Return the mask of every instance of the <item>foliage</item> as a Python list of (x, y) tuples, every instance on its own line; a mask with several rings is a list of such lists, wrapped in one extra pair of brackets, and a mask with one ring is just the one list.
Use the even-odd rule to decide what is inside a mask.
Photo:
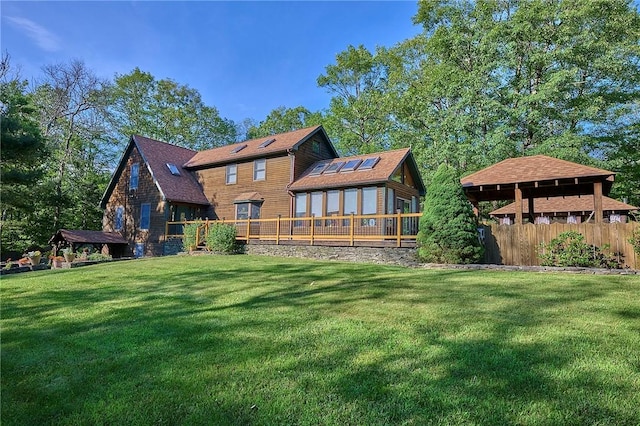
[(112, 260), (112, 256), (110, 255), (100, 253), (96, 252), (97, 253), (92, 253), (87, 256), (87, 260), (92, 261), (108, 261)]
[(487, 425), (502, 424), (545, 425), (564, 424), (637, 425), (640, 421), (637, 362), (640, 337), (637, 328), (640, 305), (637, 276), (478, 271), (430, 270), (299, 259), (247, 256), (230, 261), (226, 256), (169, 256), (137, 261), (113, 262), (58, 272), (42, 271), (2, 277), (2, 425), (76, 424), (311, 425)]
[(247, 139), (254, 139), (291, 131), (322, 124), (322, 113), (313, 113), (304, 107), (300, 106), (293, 108), (287, 108), (282, 106), (271, 111), (264, 121), (262, 121), (257, 125), (250, 126), (247, 131)]
[(109, 119), (115, 133), (114, 138), (121, 141), (127, 141), (132, 134), (138, 134), (196, 150), (206, 149), (235, 142), (236, 132), (234, 123), (229, 120), (221, 118), (217, 108), (205, 105), (198, 90), (186, 86), (169, 79), (157, 79), (149, 73), (136, 68), (130, 74), (116, 75), (114, 83), (109, 95)]
[(640, 227), (634, 230), (631, 236), (628, 241), (634, 247), (634, 251), (638, 254), (640, 254)]
[(478, 237), (477, 221), (471, 206), (463, 191), (454, 169), (444, 164), (438, 168), (425, 198), (423, 214), (420, 220), (417, 239), (418, 247), (418, 255), (424, 262), (445, 263), (474, 263), (481, 260), (483, 253), (483, 248)]
[(206, 240), (206, 245), (207, 249), (218, 253), (233, 254), (238, 252), (238, 245), (236, 239), (236, 229), (233, 225), (220, 223), (214, 223), (209, 228)]
[[(541, 244), (539, 250), (539, 257), (543, 266), (574, 267), (620, 268), (621, 264), (617, 260), (615, 256), (611, 254), (607, 254), (601, 249), (595, 246), (587, 244), (584, 240), (584, 236), (576, 231), (568, 231), (560, 234), (547, 244)], [(608, 250), (606, 246), (603, 249)]]
[(183, 234), (183, 250), (190, 251), (197, 249), (198, 234), (201, 230), (201, 222), (196, 223), (191, 223), (184, 225)]

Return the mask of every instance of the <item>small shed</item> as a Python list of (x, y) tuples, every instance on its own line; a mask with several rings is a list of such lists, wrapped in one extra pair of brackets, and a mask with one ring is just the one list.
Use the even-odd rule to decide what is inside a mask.
[[(583, 165), (542, 155), (531, 156), (508, 159), (474, 173), (461, 179), (461, 183), (468, 198), (474, 205), (481, 201), (508, 200), (515, 200), (515, 221), (518, 225), (523, 223), (523, 214), (527, 213), (532, 223), (535, 216), (534, 199), (538, 198), (591, 195), (593, 202), (594, 222), (603, 223), (603, 196), (608, 195), (615, 177), (614, 172)], [(522, 207), (525, 198), (529, 208), (525, 211)]]
[(109, 254), (116, 259), (123, 256), (127, 247), (127, 241), (118, 232), (111, 232), (84, 230), (73, 230), (59, 229), (49, 241), (53, 248), (56, 252), (62, 248), (68, 246), (74, 250), (84, 245), (100, 246), (100, 251), (104, 254)]

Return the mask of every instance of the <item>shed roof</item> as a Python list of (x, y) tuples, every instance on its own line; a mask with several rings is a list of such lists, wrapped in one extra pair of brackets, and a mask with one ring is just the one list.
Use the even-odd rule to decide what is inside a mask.
[(315, 126), (293, 131), (245, 141), (196, 153), (192, 158), (185, 162), (184, 167), (189, 168), (198, 168), (209, 166), (234, 162), (284, 153), (290, 150), (295, 150), (303, 143), (315, 135), (320, 134), (326, 141), (337, 157), (338, 155), (325, 132), (323, 126)]
[[(417, 166), (409, 148), (404, 148), (391, 151), (381, 152), (372, 154), (338, 158), (316, 162), (303, 173), (289, 188), (294, 191), (360, 186), (388, 182), (398, 168), (406, 160), (414, 176), (417, 188), (422, 196), (425, 192), (424, 185), (417, 170)], [(357, 159), (364, 159), (379, 157), (379, 161), (370, 169), (363, 170), (359, 168), (353, 171), (314, 175), (311, 174), (315, 167), (322, 164), (330, 165)]]
[(59, 229), (49, 241), (51, 243), (64, 241), (74, 243), (85, 243), (89, 244), (93, 243), (98, 244), (127, 244), (127, 242), (120, 233), (114, 232), (95, 231), (87, 230), (73, 230)]
[[(586, 195), (582, 196), (572, 196), (560, 197), (538, 198), (534, 199), (534, 209), (535, 213), (563, 213), (590, 212), (594, 210), (594, 199), (593, 195)], [(638, 208), (611, 198), (603, 196), (603, 211), (627, 212), (637, 210)], [(508, 215), (515, 215), (516, 202), (514, 202), (491, 212), (489, 214), (495, 216)], [(523, 213), (529, 213), (528, 199), (522, 199)]]

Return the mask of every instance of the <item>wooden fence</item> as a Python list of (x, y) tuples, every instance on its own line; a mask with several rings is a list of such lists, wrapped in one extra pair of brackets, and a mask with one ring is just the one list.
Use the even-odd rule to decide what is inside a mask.
[(165, 235), (169, 238), (182, 236), (185, 224), (199, 223), (198, 244), (202, 242), (207, 233), (208, 227), (215, 223), (225, 223), (235, 225), (237, 232), (237, 239), (248, 243), (255, 242), (266, 242), (274, 244), (307, 244), (311, 245), (328, 244), (350, 246), (362, 245), (373, 246), (392, 246), (401, 247), (414, 246), (418, 228), (420, 213), (400, 213), (387, 215), (354, 215), (340, 216), (257, 219), (206, 221), (167, 222)]
[(484, 225), (485, 262), (509, 265), (515, 265), (532, 266), (541, 264), (537, 253), (541, 243), (547, 243), (561, 233), (568, 231), (577, 231), (585, 237), (585, 242), (598, 247), (609, 246), (609, 252), (615, 254), (618, 260), (626, 266), (635, 269), (640, 268), (640, 260), (628, 240), (634, 230), (640, 227), (640, 223), (636, 222), (628, 223), (609, 223), (597, 224), (593, 223), (569, 224), (555, 223), (551, 224), (497, 225)]

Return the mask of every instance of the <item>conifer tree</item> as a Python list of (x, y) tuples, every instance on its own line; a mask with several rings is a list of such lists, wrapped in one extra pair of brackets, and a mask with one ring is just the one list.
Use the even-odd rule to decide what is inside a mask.
[(434, 263), (474, 263), (479, 261), (483, 254), (483, 248), (479, 240), (476, 219), (471, 206), (464, 193), (454, 169), (446, 164), (441, 164), (437, 170), (429, 187), (424, 204), (424, 210), (420, 221), (418, 239), (418, 256), (422, 261)]

